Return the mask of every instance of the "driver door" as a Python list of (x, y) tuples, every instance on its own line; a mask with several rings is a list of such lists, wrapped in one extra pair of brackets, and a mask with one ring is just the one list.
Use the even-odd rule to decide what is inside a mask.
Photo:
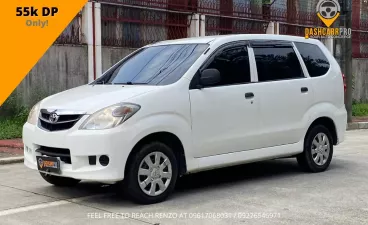
[[(192, 124), (192, 138), (195, 150), (195, 158), (204, 157), (256, 149), (260, 147), (260, 143), (259, 127), (260, 123), (259, 100), (259, 94), (255, 86), (252, 82), (251, 69), (248, 51), (247, 46), (245, 42), (236, 42), (221, 48), (215, 52), (203, 66), (200, 71), (214, 68), (220, 71), (221, 81), (217, 84), (199, 89), (196, 85), (191, 85), (190, 93)], [(192, 82), (196, 82), (199, 77), (194, 77)]]

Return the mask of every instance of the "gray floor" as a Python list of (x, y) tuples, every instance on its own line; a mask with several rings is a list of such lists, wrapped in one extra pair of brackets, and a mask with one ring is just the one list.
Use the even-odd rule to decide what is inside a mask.
[(119, 199), (113, 192), (114, 187), (91, 183), (82, 183), (74, 188), (58, 188), (46, 184), (38, 174), (25, 168), (22, 164), (6, 165), (0, 166), (0, 224), (12, 224), (16, 225), (29, 224), (39, 225), (48, 224), (345, 224), (368, 224), (368, 131), (349, 131), (346, 142), (336, 148), (333, 160), (329, 170), (323, 173), (315, 174), (304, 173), (299, 170), (295, 159), (288, 159), (276, 160), (206, 172), (187, 176), (181, 179), (173, 195), (164, 203), (146, 206), (137, 205), (124, 199)]

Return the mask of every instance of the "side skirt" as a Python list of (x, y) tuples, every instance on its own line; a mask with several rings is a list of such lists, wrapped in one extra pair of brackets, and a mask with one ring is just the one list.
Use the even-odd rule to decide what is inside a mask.
[(187, 173), (193, 173), (208, 170), (225, 167), (243, 164), (272, 159), (295, 156), (303, 151), (303, 141), (299, 142), (294, 144), (278, 146), (246, 151), (224, 154), (206, 157), (196, 158), (192, 160), (199, 166), (189, 171)]

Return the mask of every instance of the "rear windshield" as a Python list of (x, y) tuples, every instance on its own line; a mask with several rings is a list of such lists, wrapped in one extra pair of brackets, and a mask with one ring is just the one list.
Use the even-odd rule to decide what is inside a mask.
[(95, 81), (93, 84), (128, 84), (132, 85), (136, 84), (159, 85), (166, 85), (174, 83), (180, 79), (187, 71), (204, 51), (209, 46), (206, 44), (182, 44), (178, 45), (172, 45), (156, 46), (144, 48), (138, 51), (107, 72), (104, 76)]

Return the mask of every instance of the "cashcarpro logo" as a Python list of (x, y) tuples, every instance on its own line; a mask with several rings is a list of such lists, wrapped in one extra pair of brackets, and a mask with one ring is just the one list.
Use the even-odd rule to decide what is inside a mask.
[(336, 20), (340, 15), (341, 11), (341, 9), (340, 5), (337, 0), (320, 0), (317, 5), (316, 12), (317, 10), (317, 15), (327, 27), (330, 27)]
[(317, 15), (322, 22), (327, 26), (325, 27), (305, 27), (305, 38), (315, 38), (319, 39), (328, 38), (351, 38), (351, 34), (352, 30), (351, 28), (337, 28), (331, 27), (334, 22), (338, 19), (341, 14), (341, 7), (338, 0), (319, 0), (316, 7), (316, 11)]

